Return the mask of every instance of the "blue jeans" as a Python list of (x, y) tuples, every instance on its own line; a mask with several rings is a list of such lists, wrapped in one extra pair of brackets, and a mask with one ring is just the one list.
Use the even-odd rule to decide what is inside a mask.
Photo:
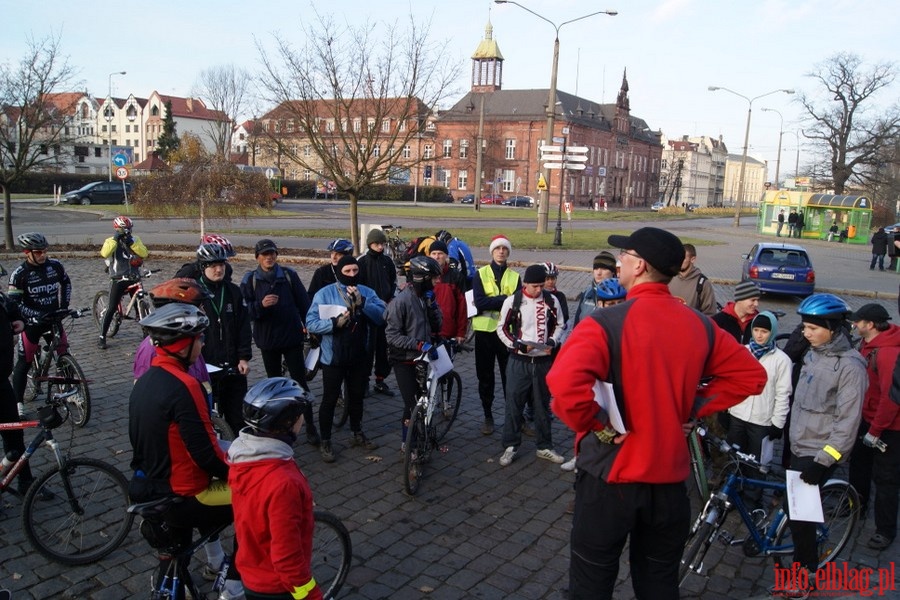
[(885, 254), (872, 254), (872, 260), (870, 264), (870, 270), (874, 269), (877, 263), (880, 270), (884, 271), (884, 266)]

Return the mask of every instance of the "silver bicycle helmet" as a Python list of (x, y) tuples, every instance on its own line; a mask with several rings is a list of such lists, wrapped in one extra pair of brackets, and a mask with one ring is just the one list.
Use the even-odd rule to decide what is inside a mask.
[(196, 337), (205, 331), (209, 324), (209, 320), (196, 306), (182, 303), (169, 303), (159, 308), (153, 313), (141, 320), (140, 324), (155, 346), (165, 346), (188, 337)]
[(196, 254), (201, 267), (205, 267), (211, 264), (222, 263), (227, 262), (228, 257), (227, 250), (221, 245), (214, 243), (203, 243), (198, 248)]
[(27, 251), (36, 250), (44, 250), (49, 246), (48, 242), (44, 235), (38, 232), (30, 232), (19, 235), (17, 239), (18, 243)]
[(245, 422), (256, 432), (270, 434), (288, 432), (310, 403), (313, 395), (306, 391), (294, 380), (286, 377), (274, 377), (262, 380), (249, 389), (245, 396), (242, 411)]

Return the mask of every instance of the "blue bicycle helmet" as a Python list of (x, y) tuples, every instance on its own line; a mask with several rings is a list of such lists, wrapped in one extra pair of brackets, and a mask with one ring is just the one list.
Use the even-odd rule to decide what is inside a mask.
[(817, 317), (823, 319), (843, 319), (852, 311), (844, 300), (832, 294), (826, 293), (819, 293), (808, 296), (805, 300), (803, 300), (796, 312), (802, 316), (808, 316)]
[(626, 289), (620, 284), (618, 278), (610, 278), (602, 281), (595, 287), (596, 291), (597, 299), (605, 301), (623, 299), (626, 297), (627, 293)]
[(351, 241), (343, 238), (337, 238), (328, 245), (327, 250), (344, 254), (350, 254), (354, 251), (354, 247)]

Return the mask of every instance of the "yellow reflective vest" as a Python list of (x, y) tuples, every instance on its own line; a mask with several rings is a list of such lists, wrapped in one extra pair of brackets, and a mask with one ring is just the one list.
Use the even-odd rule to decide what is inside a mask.
[[(518, 273), (507, 267), (501, 278), (499, 290), (495, 281), (490, 264), (477, 270), (487, 297), (492, 297), (502, 295), (508, 296), (514, 294), (517, 290), (519, 282), (519, 277)], [(499, 321), (500, 311), (485, 311), (472, 318), (472, 326), (475, 331), (495, 332)]]

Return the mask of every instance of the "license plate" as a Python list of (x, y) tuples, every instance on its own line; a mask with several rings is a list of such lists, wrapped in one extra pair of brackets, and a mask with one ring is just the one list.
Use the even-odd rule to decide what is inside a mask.
[(771, 278), (775, 279), (788, 280), (792, 280), (796, 279), (794, 274), (782, 273), (771, 273)]

